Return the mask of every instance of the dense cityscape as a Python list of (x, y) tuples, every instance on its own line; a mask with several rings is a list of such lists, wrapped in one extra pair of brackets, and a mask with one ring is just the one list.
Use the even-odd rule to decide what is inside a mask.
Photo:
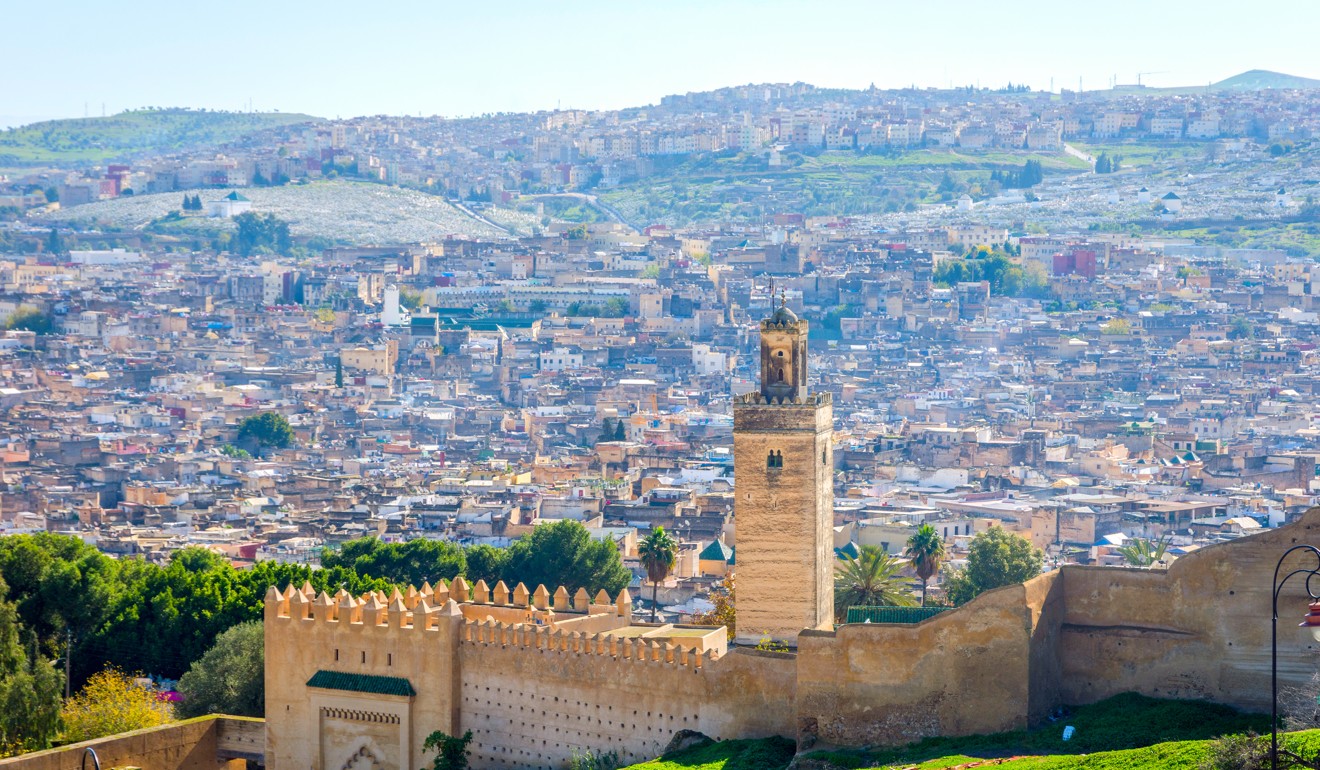
[[(1229, 579), (1207, 577), (1216, 561), (1263, 575), (1268, 542), (1315, 543), (1320, 447), (1320, 82), (1258, 70), (1202, 87), (847, 89), (768, 83), (670, 96), (651, 106), (602, 111), (571, 109), (453, 119), (385, 115), (331, 120), (302, 115), (155, 108), (0, 130), (0, 643), (0, 679), (44, 660), (73, 691), (109, 664), (169, 692), (231, 625), (266, 621), (265, 739), (232, 725), (232, 762), (404, 768), (431, 730), (474, 729), (473, 767), (560, 767), (585, 755), (611, 769), (688, 747), (669, 742), (679, 728), (718, 741), (786, 736), (792, 746), (889, 747), (933, 736), (1027, 729), (1050, 712), (1132, 692), (1265, 711), (1261, 652), (1213, 684), (1178, 673), (1173, 657), (1235, 656), (1227, 647), (1184, 648), (1188, 614), (1131, 620), (1119, 594), (1151, 589), (1150, 574), (1197, 575), (1160, 594), (1226, 598)], [(1056, 672), (1024, 674), (1000, 721), (965, 710), (918, 725), (847, 712), (855, 691), (811, 679), (813, 646), (960, 622), (976, 606), (984, 623), (1025, 579), (1031, 667), (1042, 657), (1036, 621), (1063, 606)], [(369, 712), (317, 692), (400, 694), (381, 682), (410, 673), (344, 673), (335, 623), (447, 639), (455, 658), (512, 694), (574, 692), (577, 738), (550, 748), (486, 700), (478, 712), (466, 672), (453, 705)], [(526, 649), (696, 669), (709, 691), (677, 689), (658, 729), (601, 725), (600, 703), (628, 709), (629, 694), (539, 683), (508, 656)], [(711, 718), (704, 707), (737, 676), (796, 688), (796, 721), (787, 727), (740, 700)], [(1087, 669), (1059, 649), (1100, 661), (1124, 656), (1076, 629), (1120, 629), (1164, 650), (1118, 673)], [(823, 576), (829, 595), (803, 594), (809, 622), (733, 621), (798, 607), (791, 588), (772, 605), (760, 588)], [(1082, 621), (1086, 575), (1120, 575), (1103, 595), (1120, 607), (1110, 619)], [(179, 572), (227, 576), (202, 618), (153, 605), (153, 594), (192, 609), (201, 584)], [(1022, 551), (1022, 571), (984, 580), (978, 543)], [(0, 719), (0, 755), (49, 745), (55, 725), (33, 734)], [(791, 437), (815, 424), (821, 470), (799, 478)], [(72, 592), (106, 591), (99, 614), (75, 617), (51, 585)], [(414, 659), (408, 642), (361, 650), (362, 666)], [(334, 652), (333, 665), (298, 659), (274, 638)], [(783, 499), (816, 517), (800, 533), (779, 516)], [(789, 487), (815, 489), (824, 503), (798, 502)], [(1314, 673), (1314, 660), (1289, 670), (1294, 684)], [(430, 704), (419, 674), (406, 692)], [(1045, 579), (1060, 598), (1033, 598)], [(815, 416), (779, 418), (776, 404)], [(446, 712), (448, 727), (415, 723)]]

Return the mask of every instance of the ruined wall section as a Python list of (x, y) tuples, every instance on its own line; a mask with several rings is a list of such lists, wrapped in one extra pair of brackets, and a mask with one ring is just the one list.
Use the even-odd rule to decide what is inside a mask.
[[(1301, 544), (1320, 545), (1320, 508), (1313, 508), (1293, 525), (1205, 548), (1177, 559), (1167, 571), (1085, 567), (1064, 567), (1064, 616), (1059, 651), (1061, 666), (1061, 700), (1070, 703), (1092, 702), (1133, 690), (1157, 697), (1206, 699), (1256, 711), (1268, 710), (1270, 702), (1270, 645), (1272, 582), (1276, 562), (1290, 546)], [(1319, 644), (1297, 629), (1308, 603), (1302, 580), (1293, 579), (1279, 598), (1279, 674), (1281, 687), (1302, 685), (1313, 675)], [(1293, 556), (1288, 566), (1316, 568), (1314, 557)]]
[(917, 624), (849, 624), (830, 632), (804, 632), (799, 640), (797, 696), (799, 737), (811, 736), (839, 745), (900, 744), (938, 735), (967, 735), (1025, 728), (1034, 706), (1032, 688), (1056, 674), (1050, 626), (1058, 601), (1057, 573), (1050, 573), (1028, 583), (990, 591), (961, 608), (941, 614)]

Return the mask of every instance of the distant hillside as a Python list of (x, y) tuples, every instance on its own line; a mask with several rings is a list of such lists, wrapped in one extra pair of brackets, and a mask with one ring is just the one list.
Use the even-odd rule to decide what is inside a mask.
[(311, 116), (293, 113), (239, 113), (168, 109), (123, 112), (114, 116), (46, 121), (0, 132), (0, 165), (96, 163), (147, 153), (164, 152), (231, 141), (273, 127), (321, 120)]
[(1240, 90), (1244, 91), (1274, 89), (1311, 89), (1320, 88), (1320, 80), (1301, 77), (1264, 70), (1251, 70), (1215, 83), (1211, 86), (1211, 90)]

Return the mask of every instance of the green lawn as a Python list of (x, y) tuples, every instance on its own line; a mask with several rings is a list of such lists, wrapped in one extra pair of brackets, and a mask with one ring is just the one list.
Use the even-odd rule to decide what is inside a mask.
[(1111, 156), (1120, 156), (1122, 167), (1134, 167), (1147, 166), (1166, 161), (1203, 156), (1208, 145), (1204, 143), (1174, 143), (1164, 144), (1116, 142), (1091, 144), (1083, 144), (1069, 141), (1070, 145), (1097, 158), (1102, 153), (1107, 153)]
[[(1195, 768), (1207, 754), (1210, 740), (1221, 735), (1266, 730), (1269, 720), (1259, 715), (1243, 714), (1224, 706), (1201, 702), (1160, 700), (1129, 694), (1077, 709), (1064, 718), (1041, 729), (956, 738), (931, 738), (908, 746), (885, 749), (811, 752), (807, 756), (846, 770), (901, 767), (946, 768), (982, 759), (1016, 758), (997, 766), (1026, 769), (1063, 768)], [(741, 770), (749, 753), (760, 752), (765, 770), (781, 770), (789, 761), (771, 762), (771, 751), (783, 752), (786, 742), (778, 739), (773, 743), (753, 741), (728, 741), (697, 748), (633, 766), (632, 770)], [(1297, 734), (1309, 751), (1320, 751), (1320, 730)], [(1065, 724), (1077, 728), (1072, 739), (1066, 742), (1061, 738)]]

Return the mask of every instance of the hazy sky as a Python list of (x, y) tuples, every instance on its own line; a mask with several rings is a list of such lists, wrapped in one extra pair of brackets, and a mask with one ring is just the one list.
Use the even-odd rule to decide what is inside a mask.
[(1077, 87), (1079, 75), (1086, 89), (1134, 81), (1139, 70), (1151, 85), (1202, 84), (1257, 67), (1320, 79), (1320, 57), (1313, 37), (1320, 28), (1320, 1), (1282, 0), (1266, 4), (1136, 0), (1083, 3), (1027, 0), (814, 0), (653, 0), (645, 4), (623, 0), (485, 0), (481, 2), (341, 2), (156, 0), (35, 2), (1, 0), (0, 126), (49, 117), (73, 117), (147, 105), (297, 111), (328, 117), (384, 113), (460, 115), (566, 107), (609, 108), (655, 103), (662, 95), (756, 82), (804, 82), (841, 87), (1028, 83), (1035, 89)]

